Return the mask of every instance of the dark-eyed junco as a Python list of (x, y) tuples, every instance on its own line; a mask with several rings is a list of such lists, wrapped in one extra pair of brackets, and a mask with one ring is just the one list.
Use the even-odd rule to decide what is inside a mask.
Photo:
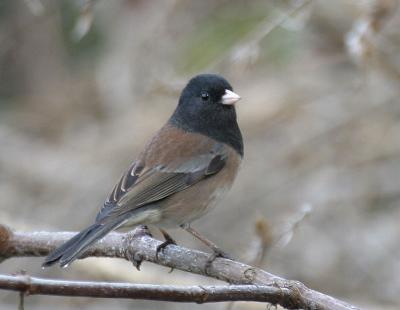
[(214, 74), (203, 74), (192, 78), (182, 92), (176, 109), (168, 121), (155, 135), (117, 183), (98, 214), (94, 223), (52, 252), (45, 260), (43, 267), (49, 266), (57, 262), (64, 267), (79, 257), (88, 247), (111, 231), (121, 227), (129, 227), (141, 224), (154, 224), (160, 228), (167, 240), (166, 244), (172, 241), (162, 228), (181, 226), (218, 251), (214, 244), (198, 235), (188, 224), (205, 214), (230, 188), (236, 176), (243, 154), (243, 145), (242, 136), (236, 118), (235, 103), (241, 98), (232, 91), (231, 85), (222, 77)]

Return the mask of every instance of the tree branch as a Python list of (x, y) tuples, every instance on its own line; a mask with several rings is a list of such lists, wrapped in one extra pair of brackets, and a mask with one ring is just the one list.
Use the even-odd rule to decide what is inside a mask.
[[(327, 295), (310, 289), (300, 282), (284, 279), (257, 268), (232, 260), (221, 258), (217, 258), (206, 271), (206, 265), (210, 254), (173, 245), (167, 247), (156, 257), (156, 248), (161, 242), (151, 237), (146, 229), (141, 226), (129, 233), (118, 233), (114, 232), (109, 234), (86, 251), (84, 257), (94, 256), (123, 258), (132, 262), (138, 267), (143, 259), (144, 260), (165, 266), (218, 279), (232, 284), (261, 286), (260, 290), (264, 292), (263, 302), (277, 303), (289, 309), (358, 309), (351, 305)], [(0, 225), (0, 261), (13, 257), (44, 256), (76, 234), (71, 232), (58, 232), (54, 233), (44, 232), (14, 232), (4, 226)], [(274, 298), (269, 298), (267, 292), (272, 293), (273, 288), (278, 289)], [(151, 299), (157, 299), (156, 294), (151, 296)], [(289, 296), (287, 299), (281, 296)], [(179, 289), (181, 287), (171, 287)], [(193, 302), (197, 301), (193, 298)]]
[(0, 275), (0, 289), (19, 291), (29, 295), (49, 295), (83, 297), (106, 298), (122, 298), (165, 301), (178, 302), (192, 302), (201, 303), (235, 301), (246, 301), (269, 302), (274, 304), (281, 303), (284, 299), (286, 303), (296, 303), (289, 289), (282, 289), (270, 286), (241, 285), (221, 286), (188, 286), (139, 284), (96, 282), (68, 281), (43, 279), (24, 275)]

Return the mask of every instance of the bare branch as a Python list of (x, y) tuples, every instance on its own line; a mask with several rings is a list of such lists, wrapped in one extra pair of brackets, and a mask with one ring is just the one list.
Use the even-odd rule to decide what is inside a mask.
[[(291, 309), (357, 309), (357, 308), (327, 295), (310, 289), (300, 282), (283, 279), (258, 268), (235, 261), (218, 257), (206, 271), (206, 265), (210, 254), (173, 245), (167, 247), (156, 257), (156, 248), (161, 242), (151, 237), (145, 228), (140, 227), (129, 233), (110, 233), (86, 251), (85, 256), (110, 257), (122, 258), (134, 262), (144, 260), (168, 267), (215, 278), (232, 284), (260, 286), (279, 289), (278, 298), (267, 300), (266, 296), (264, 301), (273, 303), (277, 302), (284, 307)], [(76, 233), (68, 232), (58, 232), (54, 233), (44, 232), (13, 232), (0, 224), (0, 261), (12, 257), (37, 256), (45, 256), (59, 245), (72, 237)], [(282, 294), (289, 294), (289, 298), (283, 298)]]
[(286, 303), (296, 304), (297, 300), (290, 300), (294, 298), (289, 289), (282, 289), (271, 286), (239, 285), (223, 286), (187, 286), (165, 285), (138, 284), (124, 283), (92, 282), (72, 281), (52, 280), (33, 277), (25, 275), (0, 275), (0, 288), (8, 290), (19, 291), (27, 295), (50, 295), (80, 297), (109, 298), (123, 298), (147, 300), (153, 300), (177, 302), (190, 302), (201, 303), (235, 301), (248, 301), (267, 302), (275, 304), (280, 303), (286, 299)]

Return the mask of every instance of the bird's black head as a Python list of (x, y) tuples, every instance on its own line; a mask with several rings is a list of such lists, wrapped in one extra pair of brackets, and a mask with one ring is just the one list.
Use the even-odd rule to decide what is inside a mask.
[(240, 97), (234, 93), (231, 86), (223, 77), (212, 74), (202, 74), (192, 78), (183, 90), (180, 97), (178, 106), (169, 121), (173, 125), (187, 131), (203, 134), (216, 140), (227, 144), (231, 146), (243, 157), (243, 143), (241, 133), (237, 123), (234, 103), (238, 101)]

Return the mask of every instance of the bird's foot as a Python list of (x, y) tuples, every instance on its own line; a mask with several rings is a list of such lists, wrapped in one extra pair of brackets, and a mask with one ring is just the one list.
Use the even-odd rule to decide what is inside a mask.
[(141, 254), (137, 253), (131, 253), (129, 250), (126, 255), (127, 258), (139, 272), (140, 270), (140, 268), (143, 261), (143, 258)]
[(177, 245), (175, 241), (172, 239), (168, 239), (166, 240), (162, 243), (157, 246), (156, 251), (156, 258), (158, 261), (159, 257), (160, 252), (164, 252), (163, 251), (167, 246), (172, 244), (173, 245)]
[[(176, 241), (165, 231), (165, 230), (161, 229), (160, 230), (165, 240), (164, 242), (157, 246), (156, 251), (156, 258), (158, 261), (159, 257), (159, 253), (164, 251), (163, 250), (169, 245), (177, 245)], [(171, 268), (169, 272), (170, 274), (175, 269), (173, 268)]]
[(135, 241), (136, 238), (139, 238), (143, 236), (147, 236), (152, 237), (151, 233), (147, 226), (145, 225), (139, 225), (135, 230), (128, 234), (124, 241), (125, 245), (127, 249), (126, 253), (126, 257), (134, 266), (140, 272), (140, 268), (143, 261), (143, 255), (139, 253), (132, 252), (130, 249), (129, 245), (130, 243)]

